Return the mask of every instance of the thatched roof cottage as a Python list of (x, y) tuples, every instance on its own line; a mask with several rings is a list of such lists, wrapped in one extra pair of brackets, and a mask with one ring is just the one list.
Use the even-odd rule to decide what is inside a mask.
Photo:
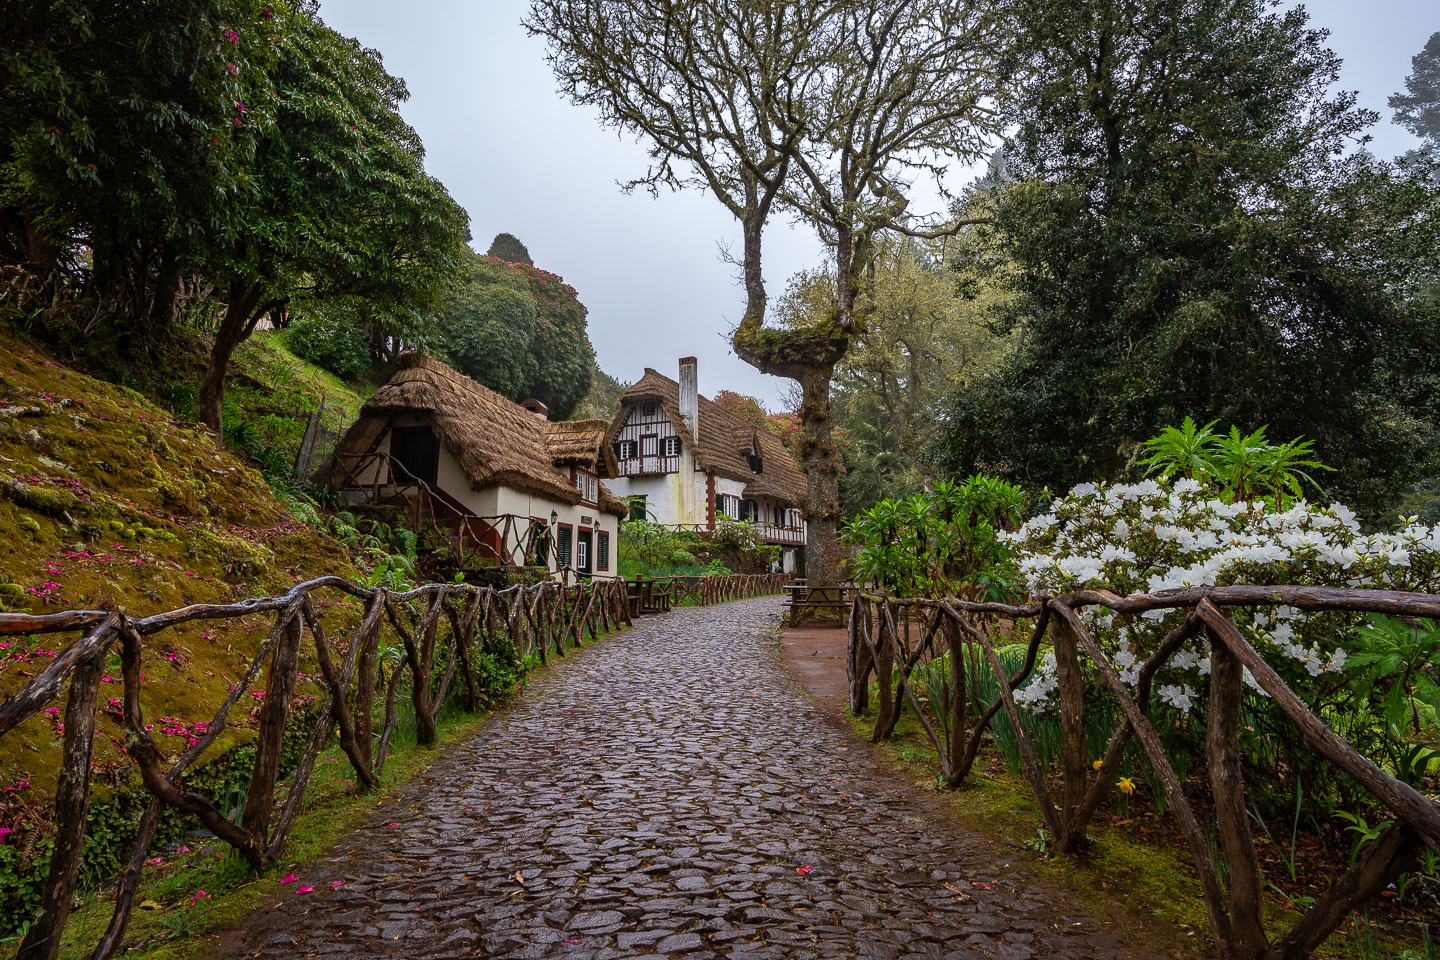
[(802, 507), (806, 493), (806, 481), (778, 436), (738, 417), (698, 393), (698, 361), (692, 357), (680, 359), (678, 381), (650, 369), (621, 395), (621, 406), (605, 434), (606, 451), (616, 459), (611, 489), (635, 503), (635, 510), (653, 520), (676, 528), (711, 530), (724, 518), (750, 522), (763, 541), (784, 546), (784, 570), (795, 573), (806, 535)]
[(615, 462), (604, 440), (609, 424), (602, 419), (549, 423), (543, 404), (530, 400), (518, 405), (434, 359), (414, 352), (402, 355), (392, 376), (362, 407), (359, 417), (315, 473), (316, 481), (341, 492), (350, 502), (406, 500), (455, 532), (467, 554), (484, 561), (510, 565), (543, 561), (555, 572), (581, 576), (613, 574), (619, 519), (627, 509), (606, 487), (605, 479), (615, 475)]

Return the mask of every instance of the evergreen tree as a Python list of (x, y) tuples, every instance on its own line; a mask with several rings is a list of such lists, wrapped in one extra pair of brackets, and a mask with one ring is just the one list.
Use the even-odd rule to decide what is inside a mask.
[(1414, 186), (1366, 153), (1349, 150), (1376, 119), (1347, 93), (1333, 93), (1340, 63), (1298, 8), (1278, 13), (1266, 0), (1129, 0), (1101, 5), (1055, 0), (1021, 0), (1024, 75), (1012, 102), (1018, 133), (1004, 160), (1010, 185), (994, 193), (995, 226), (980, 231), (992, 241), (975, 245), (991, 274), (1008, 282), (1017, 294), (1000, 323), (1023, 336), (1018, 354), (980, 387), (957, 392), (933, 455), (950, 471), (992, 470), (1056, 487), (1125, 471), (1138, 443), (1187, 415), (1316, 440), (1319, 458), (1339, 468), (1330, 491), (1377, 512), (1417, 468), (1418, 432), (1381, 385), (1388, 345), (1411, 342), (1416, 315), (1399, 307), (1395, 290), (1404, 266), (1396, 240), (1415, 219)]
[(522, 263), (533, 266), (533, 261), (526, 246), (514, 235), (507, 233), (500, 233), (495, 236), (486, 255), (510, 263)]
[(1388, 102), (1394, 113), (1394, 120), (1422, 140), (1422, 145), (1414, 154), (1427, 154), (1433, 157), (1440, 153), (1440, 31), (1431, 35), (1423, 50), (1412, 58), (1412, 72), (1406, 79), (1406, 92), (1393, 94)]
[(586, 311), (575, 290), (556, 275), (522, 263), (510, 263), (494, 257), (474, 255), (467, 281), (438, 318), (437, 352), (460, 371), (516, 402), (532, 396), (546, 404), (553, 420), (569, 418), (589, 392), (595, 369), (593, 349), (586, 334)]

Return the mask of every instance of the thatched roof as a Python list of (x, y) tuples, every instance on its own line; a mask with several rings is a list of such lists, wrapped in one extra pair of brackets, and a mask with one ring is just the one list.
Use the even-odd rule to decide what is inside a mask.
[(580, 465), (593, 470), (596, 466), (597, 451), (601, 450), (605, 435), (610, 423), (602, 418), (573, 421), (547, 422), (542, 424), (544, 435), (551, 459), (557, 463)]
[[(471, 380), (438, 360), (411, 351), (401, 356), (392, 377), (365, 402), (359, 416), (315, 474), (318, 482), (334, 485), (342, 482), (355, 457), (369, 453), (396, 417), (409, 414), (424, 417), (476, 490), (499, 485), (568, 503), (579, 503), (579, 494), (560, 465), (577, 464), (592, 468), (605, 461), (601, 446), (605, 420), (547, 423), (503, 396)], [(621, 514), (625, 507), (601, 485), (601, 508)], [(582, 447), (589, 441), (588, 457)]]
[[(679, 412), (679, 387), (676, 381), (647, 367), (643, 376), (621, 395), (621, 411), (612, 422), (605, 438), (607, 449), (623, 423), (630, 408), (643, 399), (657, 398), (685, 444), (689, 446), (702, 469), (746, 483), (745, 495), (769, 497), (788, 504), (802, 503), (806, 493), (806, 479), (777, 435), (743, 420), (703, 396), (698, 397), (699, 440), (692, 438)], [(763, 473), (757, 474), (751, 471), (746, 455), (753, 450), (761, 455)]]

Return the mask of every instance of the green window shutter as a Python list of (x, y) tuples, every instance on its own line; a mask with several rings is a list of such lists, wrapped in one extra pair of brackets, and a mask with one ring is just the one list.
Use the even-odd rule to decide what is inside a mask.
[(572, 535), (572, 530), (568, 527), (559, 527), (557, 542), (557, 556), (558, 564), (561, 568), (570, 566)]
[(609, 537), (608, 532), (599, 532), (597, 540), (597, 568), (601, 570), (608, 570)]

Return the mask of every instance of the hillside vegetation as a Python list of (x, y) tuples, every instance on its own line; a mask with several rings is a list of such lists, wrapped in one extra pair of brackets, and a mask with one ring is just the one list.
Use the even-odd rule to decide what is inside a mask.
[[(343, 544), (295, 519), (256, 468), (217, 446), (200, 425), (183, 422), (132, 389), (78, 373), (11, 335), (0, 335), (0, 536), (9, 546), (0, 560), (0, 600), (7, 609), (41, 613), (58, 609), (120, 607), (142, 614), (199, 602), (222, 602), (285, 590), (298, 581), (323, 574), (358, 575)], [(148, 651), (146, 691), (158, 701), (145, 707), (174, 737), (185, 738), (194, 723), (207, 718), (262, 637), (245, 627), (195, 625), (166, 632), (164, 645)], [(51, 782), (61, 740), (57, 711), (8, 735), (0, 752), (0, 784)], [(0, 645), (0, 700), (14, 693), (73, 637), (54, 634)], [(232, 397), (251, 400), (246, 422), (258, 422), (277, 446), (290, 440), (289, 417), (261, 412), (277, 393), (256, 383)], [(291, 369), (293, 383), (325, 383), (264, 337), (248, 348), (247, 361), (255, 371)], [(118, 781), (120, 726), (108, 723), (99, 750), (101, 780)]]

